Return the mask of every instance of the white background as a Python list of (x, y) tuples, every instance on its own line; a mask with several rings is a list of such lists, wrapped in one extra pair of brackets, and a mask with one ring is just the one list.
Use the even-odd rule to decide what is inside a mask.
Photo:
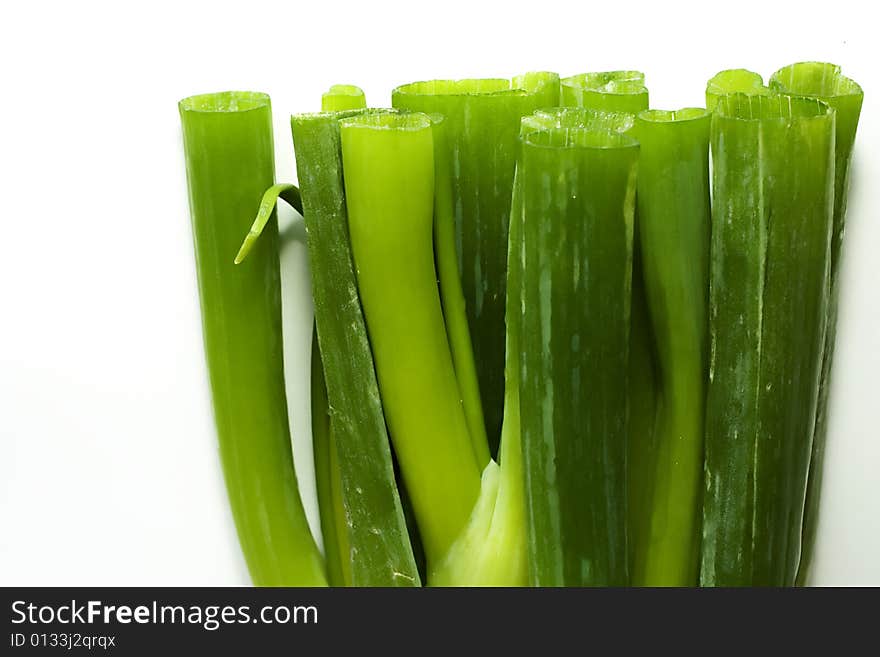
[[(876, 21), (855, 2), (600, 3), (506, 2), (253, 2), (99, 3), (82, 0), (68, 3), (6, 2), (0, 10), (0, 526), (0, 584), (217, 585), (249, 583), (227, 508), (219, 467), (203, 353), (177, 105), (185, 95), (227, 89), (254, 89), (272, 94), (279, 181), (294, 178), (288, 113), (319, 109), (320, 95), (332, 82), (361, 84), (371, 105), (388, 105), (395, 84), (437, 77), (509, 76), (529, 70), (555, 70), (567, 75), (583, 71), (634, 68), (646, 71), (653, 107), (701, 106), (705, 81), (721, 68), (747, 67), (767, 75), (784, 64), (807, 59), (835, 61), (865, 87), (866, 96), (857, 142), (847, 241), (827, 476), (815, 579), (820, 584), (880, 584), (880, 297), (877, 293), (880, 160)], [(293, 232), (284, 253), (289, 382), (297, 464), (307, 498), (313, 485), (307, 416), (308, 334), (311, 323), (307, 268), (301, 227)]]

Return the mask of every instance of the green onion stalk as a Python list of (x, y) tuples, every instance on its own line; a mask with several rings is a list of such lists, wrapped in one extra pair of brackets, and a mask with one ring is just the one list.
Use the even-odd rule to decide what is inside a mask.
[[(425, 551), (430, 585), (517, 585), (525, 581), (524, 540), (521, 505), (511, 502), (511, 485), (521, 490), (521, 472), (512, 456), (502, 469), (489, 459), (482, 425), (474, 435), (469, 425), (462, 393), (468, 386), (476, 391), (476, 380), (464, 381), (475, 369), (457, 370), (448, 326), (466, 321), (441, 301), (435, 256), (440, 269), (456, 268), (450, 242), (435, 244), (435, 235), (448, 230), (450, 221), (449, 176), (442, 153), (435, 152), (435, 145), (443, 146), (445, 120), (416, 113), (369, 113), (341, 120), (342, 151), (351, 245), (356, 266), (359, 294), (364, 311), (387, 423)], [(502, 446), (502, 455), (511, 450)]]
[[(328, 562), (335, 553), (340, 564), (327, 566), (334, 580), (351, 586), (412, 586), (421, 583), (395, 480), (385, 417), (364, 314), (361, 307), (349, 233), (348, 216), (343, 171), (340, 121), (364, 110), (300, 115), (291, 118), (291, 122), (308, 240), (318, 346), (313, 352), (313, 411), (313, 419), (316, 423), (316, 472)], [(327, 415), (320, 414), (325, 405), (321, 397), (320, 368), (325, 382)]]
[(262, 241), (252, 248), (251, 258), (241, 266), (234, 265), (235, 253), (265, 190), (274, 184), (274, 159), (270, 99), (265, 93), (225, 92), (191, 97), (180, 102), (191, 215), (202, 312), (204, 342), (223, 471), (239, 540), (254, 584), (261, 586), (318, 586), (327, 584), (322, 559), (308, 526), (298, 489), (291, 446), (283, 373), (278, 228), (274, 216), (274, 199), (265, 214), (267, 224)]
[(575, 75), (561, 80), (561, 104), (565, 106), (574, 106), (613, 112), (636, 113), (648, 107), (648, 91), (645, 85), (645, 75), (639, 71), (611, 71), (607, 72), (592, 72)]
[[(474, 455), (446, 335), (435, 272), (433, 252), (434, 174), (433, 136), (430, 118), (421, 114), (368, 114), (343, 120), (341, 127), (344, 175), (350, 236), (357, 274), (358, 289), (366, 320), (388, 426), (415, 510), (429, 561), (437, 561), (448, 549), (467, 519), (479, 493), (479, 468)], [(458, 473), (458, 485), (450, 486), (449, 473)]]
[(724, 96), (734, 93), (740, 93), (752, 96), (770, 95), (770, 89), (764, 85), (763, 79), (760, 74), (744, 69), (730, 69), (719, 72), (708, 81), (705, 93), (706, 99), (706, 107), (710, 112), (714, 111), (720, 99)]
[(500, 438), (504, 403), (506, 249), (520, 118), (538, 108), (558, 105), (560, 79), (555, 73), (527, 73), (514, 79), (434, 80), (403, 85), (393, 90), (392, 103), (395, 108), (445, 116), (445, 150), (454, 217), (454, 232), (460, 281), (478, 381), (478, 392), (467, 394), (468, 422), (473, 434), (479, 433), (477, 408), (481, 409), (483, 431), (491, 449), (481, 457), (484, 466), (497, 451)]
[(832, 64), (815, 62), (803, 62), (782, 68), (771, 76), (769, 86), (765, 86), (760, 75), (751, 71), (737, 70), (723, 71), (710, 80), (707, 89), (707, 107), (712, 108), (723, 95), (738, 92), (754, 96), (780, 93), (819, 100), (829, 105), (835, 112), (835, 159), (833, 223), (831, 245), (827, 328), (825, 333), (818, 403), (812, 441), (812, 450), (804, 513), (802, 537), (802, 551), (797, 580), (799, 584), (804, 584), (808, 576), (816, 535), (827, 429), (831, 366), (836, 332), (836, 322), (839, 294), (839, 265), (843, 243), (850, 165), (854, 141), (864, 93), (858, 84), (842, 75), (839, 67)]
[(322, 95), (321, 109), (325, 112), (352, 110), (367, 108), (365, 95), (362, 89), (354, 85), (343, 84), (331, 85), (329, 90)]
[[(516, 330), (520, 417), (527, 517), (529, 582), (539, 586), (585, 586), (628, 584), (626, 459), (627, 403), (626, 376), (628, 353), (633, 224), (638, 143), (623, 133), (588, 128), (592, 117), (556, 112), (556, 117), (524, 120), (522, 155), (517, 171), (509, 278), (511, 292), (520, 298), (509, 305)], [(548, 121), (563, 126), (541, 129)]]
[(811, 461), (804, 516), (802, 554), (798, 577), (798, 584), (804, 584), (808, 577), (815, 543), (828, 423), (828, 400), (836, 332), (840, 279), (839, 272), (845, 225), (850, 167), (855, 137), (863, 99), (863, 91), (857, 83), (841, 74), (840, 67), (829, 63), (805, 62), (784, 67), (771, 76), (769, 86), (774, 91), (816, 99), (826, 103), (835, 111), (835, 169), (833, 225), (832, 232), (828, 314)]
[[(325, 455), (317, 465), (325, 540), (342, 556), (340, 568), (328, 567), (345, 585), (418, 583), (419, 579), (391, 467), (389, 433), (427, 560), (430, 584), (517, 584), (525, 582), (524, 537), (520, 495), (522, 475), (514, 456), (503, 456), (510, 464), (505, 473), (489, 456), (482, 422), (471, 432), (468, 391), (478, 391), (473, 356), (468, 338), (452, 233), (451, 173), (444, 153), (445, 123), (442, 117), (388, 110), (353, 111), (293, 116), (292, 124), (310, 248), (320, 356), (313, 357), (316, 458)], [(376, 495), (391, 501), (385, 514), (376, 514)], [(376, 456), (364, 458), (370, 447)]]
[[(631, 564), (644, 555), (647, 549), (653, 505), (652, 483), (657, 461), (657, 438), (655, 434), (658, 389), (656, 357), (647, 304), (642, 265), (638, 211), (637, 206), (634, 234), (630, 338), (627, 376), (629, 395), (628, 463), (628, 511), (629, 519), (628, 536)], [(561, 79), (561, 99), (563, 105), (580, 107), (602, 112), (626, 113), (633, 116), (649, 107), (649, 94), (644, 82), (644, 74), (638, 71), (617, 71), (585, 73)]]
[[(311, 361), (311, 410), (313, 445), (316, 479), (316, 488), (322, 531), (325, 561), (331, 586), (343, 586), (352, 584), (350, 559), (342, 557), (349, 554), (348, 532), (345, 526), (345, 513), (342, 500), (342, 484), (336, 443), (331, 426), (329, 403), (316, 326), (313, 330)], [(366, 109), (366, 99), (362, 89), (353, 85), (334, 85), (322, 97), (321, 106), (322, 112), (329, 112), (362, 109)]]
[(706, 444), (700, 584), (707, 586), (793, 586), (800, 562), (802, 524), (828, 312), (835, 179), (834, 112), (826, 103), (800, 96), (733, 94), (719, 97), (712, 120), (713, 198), (710, 258), (709, 332), (710, 352), (705, 435)]
[(646, 110), (638, 114), (633, 133), (640, 142), (638, 190), (638, 223), (642, 270), (657, 368), (656, 422), (653, 439), (653, 472), (644, 473), (644, 481), (632, 483), (646, 487), (649, 497), (647, 525), (635, 528), (640, 541), (635, 553), (633, 584), (652, 586), (694, 586), (698, 579), (705, 390), (708, 350), (708, 280), (710, 215), (708, 159), (710, 115), (706, 110), (691, 108), (674, 111)]

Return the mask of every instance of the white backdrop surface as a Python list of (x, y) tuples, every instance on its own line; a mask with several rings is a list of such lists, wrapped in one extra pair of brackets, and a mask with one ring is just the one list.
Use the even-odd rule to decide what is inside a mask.
[[(388, 105), (393, 86), (418, 79), (514, 75), (529, 70), (583, 71), (636, 68), (646, 71), (653, 107), (702, 106), (705, 81), (721, 68), (746, 67), (767, 75), (784, 64), (804, 60), (832, 60), (863, 85), (866, 95), (857, 141), (848, 227), (826, 480), (814, 580), (815, 584), (880, 584), (880, 295), (876, 294), (880, 233), (877, 36), (866, 3), (851, 2), (623, 3), (497, 2), (375, 3), (231, 2), (122, 3), (85, 1), (4, 3), (0, 9), (0, 502), (0, 585), (230, 585), (250, 582), (237, 544), (219, 467), (202, 343), (177, 101), (194, 93), (247, 88), (272, 94), (279, 181), (295, 178), (288, 115), (319, 108), (321, 93), (334, 82), (362, 85), (371, 105)], [(315, 521), (307, 393), (311, 307), (303, 230), (294, 224), (284, 247), (286, 358), (297, 467), (311, 519)]]

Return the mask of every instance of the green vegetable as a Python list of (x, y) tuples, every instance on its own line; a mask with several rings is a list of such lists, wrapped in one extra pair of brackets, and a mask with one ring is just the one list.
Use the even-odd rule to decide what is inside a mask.
[(709, 111), (714, 111), (719, 101), (723, 96), (735, 93), (741, 93), (749, 95), (770, 95), (770, 91), (764, 84), (760, 74), (744, 69), (731, 69), (720, 72), (710, 79), (706, 88), (706, 106)]
[(713, 186), (709, 316), (710, 370), (706, 408), (706, 444), (701, 573), (703, 586), (758, 585), (792, 585), (799, 566), (803, 514), (827, 314), (834, 187), (834, 113), (824, 102), (784, 95), (754, 96), (731, 94), (719, 99), (712, 122)]
[[(635, 213), (631, 309), (628, 371), (629, 419), (627, 470), (628, 483), (629, 549), (632, 564), (648, 550), (649, 530), (653, 508), (652, 482), (658, 456), (655, 432), (658, 388), (653, 336), (649, 320), (642, 268), (638, 212)], [(615, 71), (582, 74), (562, 80), (562, 101), (564, 105), (577, 106), (600, 112), (624, 113), (618, 116), (631, 116), (630, 128), (634, 123), (634, 115), (648, 108), (649, 98), (648, 91), (644, 84), (644, 74), (637, 71)]]
[(557, 128), (525, 134), (517, 183), (521, 188), (521, 269), (510, 271), (521, 278), (518, 326), (520, 391), (519, 398), (528, 522), (529, 578), (533, 586), (623, 585), (628, 582), (626, 479), (627, 394), (625, 372), (627, 368), (633, 224), (638, 146), (632, 138), (616, 133), (575, 128)]
[(835, 172), (833, 229), (831, 247), (830, 291), (827, 326), (823, 355), (819, 394), (803, 528), (803, 550), (798, 578), (799, 583), (804, 583), (807, 577), (815, 543), (827, 431), (828, 398), (835, 340), (838, 306), (840, 257), (843, 244), (850, 165), (854, 141), (863, 99), (863, 92), (857, 83), (841, 75), (839, 67), (832, 64), (812, 62), (792, 64), (774, 73), (770, 80), (771, 89), (790, 94), (815, 98), (826, 103), (835, 110)]
[(710, 114), (704, 109), (684, 109), (675, 111), (645, 110), (638, 115), (634, 132), (640, 143), (638, 183), (638, 222), (642, 264), (654, 349), (658, 363), (658, 389), (653, 471), (640, 484), (649, 490), (651, 513), (647, 530), (640, 528), (637, 535), (648, 538), (635, 549), (634, 583), (642, 585), (694, 586), (697, 582), (703, 453), (705, 382), (707, 378), (708, 276), (710, 214), (708, 158)]
[[(338, 455), (331, 425), (329, 403), (317, 335), (316, 326), (313, 330), (311, 364), (311, 407), (313, 446), (317, 494), (324, 547), (325, 561), (331, 586), (350, 586), (352, 582), (350, 560), (341, 556), (349, 553), (345, 515), (342, 503), (342, 484), (338, 464)], [(322, 111), (327, 112), (360, 109), (366, 108), (365, 95), (359, 87), (352, 85), (333, 85), (322, 97)], [(301, 203), (298, 211), (302, 212)]]
[(340, 547), (343, 577), (353, 586), (418, 586), (419, 578), (394, 478), (389, 444), (372, 355), (359, 299), (356, 277), (349, 240), (341, 154), (340, 119), (360, 113), (356, 111), (349, 113), (306, 114), (292, 117), (291, 121), (308, 238), (316, 323), (330, 412), (329, 464), (336, 461), (339, 474), (338, 497), (343, 513), (335, 512), (337, 541)]
[[(290, 117), (300, 188), (274, 182), (271, 109), (266, 95), (232, 91), (180, 101), (205, 340), (223, 468), (239, 538), (256, 585), (409, 586), (690, 586), (791, 585), (806, 580), (814, 541), (823, 463), (849, 169), (863, 91), (834, 65), (807, 61), (777, 70), (766, 87), (760, 75), (743, 69), (723, 70), (706, 84), (707, 109), (652, 110), (641, 71), (585, 73), (562, 79), (554, 73), (534, 72), (512, 78), (416, 82), (393, 90), (393, 109), (368, 110), (361, 88), (335, 84), (322, 96), (322, 112)], [(284, 393), (277, 202), (280, 197), (305, 217), (315, 312), (311, 365), (313, 447), (324, 559), (308, 528), (296, 481)], [(713, 154), (711, 208), (708, 150)]]
[[(525, 573), (521, 504), (509, 504), (511, 481), (520, 486), (521, 473), (512, 457), (505, 457), (505, 470), (490, 462), (482, 473), (481, 453), (470, 436), (435, 273), (433, 234), (438, 221), (436, 212), (448, 206), (435, 197), (449, 187), (435, 184), (435, 165), (434, 139), (442, 134), (441, 124), (420, 113), (355, 115), (342, 121), (341, 133), (350, 238), (356, 266), (359, 293), (367, 323), (386, 419), (425, 549), (430, 582), (435, 585), (519, 584)], [(502, 454), (510, 454), (510, 447), (502, 446)]]
[(648, 107), (648, 91), (644, 84), (644, 73), (637, 71), (610, 71), (585, 73), (562, 79), (561, 84), (561, 104), (565, 106), (574, 106), (607, 111), (632, 113), (636, 113)]
[[(635, 124), (635, 115), (630, 113), (607, 111), (578, 107), (556, 107), (538, 109), (531, 115), (521, 118), (521, 138), (533, 132), (558, 129), (587, 129), (593, 131), (615, 132), (625, 134), (631, 131)], [(515, 198), (523, 190), (514, 188)]]
[(308, 527), (297, 486), (291, 450), (282, 361), (280, 287), (277, 222), (268, 222), (263, 239), (246, 263), (236, 267), (232, 260), (265, 189), (275, 183), (270, 100), (264, 93), (226, 92), (185, 98), (179, 104), (183, 132), (193, 232), (202, 309), (204, 339), (224, 476), (240, 542), (254, 584), (265, 586), (313, 586), (326, 584), (322, 560)]
[(448, 160), (459, 270), (475, 360), (486, 430), (492, 453), (496, 452), (502, 423), (504, 380), (506, 249), (512, 188), (520, 118), (540, 107), (558, 104), (559, 78), (553, 73), (530, 73), (515, 79), (515, 83), (527, 88), (513, 88), (507, 79), (439, 80), (402, 85), (392, 92), (393, 107), (445, 116), (446, 154)]
[(342, 152), (351, 244), (356, 266), (358, 288), (365, 315), (387, 423), (413, 505), (429, 562), (439, 559), (446, 552), (467, 521), (479, 492), (480, 471), (473, 451), (446, 336), (434, 265), (432, 233), (434, 206), (434, 161), (431, 119), (422, 114), (367, 114), (342, 121)]
[(366, 108), (366, 101), (364, 92), (358, 86), (340, 84), (331, 86), (328, 92), (324, 93), (322, 97), (322, 111), (327, 112), (361, 109)]

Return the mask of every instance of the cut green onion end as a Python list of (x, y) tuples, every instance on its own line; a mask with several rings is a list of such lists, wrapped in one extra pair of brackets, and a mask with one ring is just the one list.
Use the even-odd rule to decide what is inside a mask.
[(531, 116), (523, 117), (522, 122), (522, 135), (530, 132), (555, 128), (583, 128), (613, 132), (625, 133), (632, 129), (635, 121), (635, 115), (625, 112), (605, 111), (582, 107), (556, 107), (539, 109)]
[(704, 119), (710, 116), (710, 112), (703, 108), (683, 108), (678, 110), (667, 110), (651, 109), (640, 112), (637, 116), (638, 120), (650, 123), (678, 123), (697, 120)]
[(341, 120), (340, 125), (343, 130), (352, 128), (378, 130), (411, 131), (416, 131), (430, 128), (435, 118), (419, 112), (398, 112), (391, 110), (382, 110), (374, 111), (370, 110)]
[(781, 68), (772, 75), (770, 81), (771, 89), (791, 94), (824, 98), (862, 95), (862, 89), (855, 81), (841, 74), (840, 66), (831, 63), (815, 62), (800, 62)]
[(341, 84), (331, 86), (329, 90), (322, 95), (322, 111), (340, 111), (365, 108), (366, 104), (365, 94), (362, 89), (354, 85)]
[(555, 82), (559, 84), (560, 77), (557, 73), (546, 71), (540, 71), (536, 72), (529, 72), (519, 75), (513, 77), (511, 82), (513, 87), (531, 92), (541, 88), (546, 84)]
[(183, 99), (179, 103), (180, 112), (233, 113), (231, 112), (245, 112), (262, 108), (270, 105), (270, 95), (260, 92), (238, 91), (225, 91), (191, 96)]
[(524, 142), (531, 146), (555, 149), (598, 149), (602, 150), (626, 148), (638, 148), (639, 144), (635, 139), (627, 135), (613, 132), (586, 128), (553, 128), (527, 134), (524, 138)]
[(707, 90), (720, 95), (738, 92), (747, 93), (755, 93), (765, 95), (769, 93), (769, 89), (764, 84), (762, 76), (755, 72), (745, 69), (730, 69), (719, 72), (707, 82)]
[(769, 88), (765, 86), (761, 75), (746, 69), (730, 69), (719, 72), (708, 81), (705, 94), (707, 107), (710, 111), (714, 110), (719, 98), (734, 93), (742, 93), (750, 95), (767, 95), (771, 93)]
[(504, 92), (521, 94), (526, 92), (521, 89), (511, 89), (511, 82), (503, 78), (480, 78), (478, 79), (442, 80), (419, 81), (407, 84), (398, 87), (393, 91), (393, 95), (434, 96), (438, 95), (447, 96), (462, 96), (492, 94)]
[(580, 88), (586, 90), (605, 93), (622, 94), (638, 94), (646, 92), (644, 73), (637, 71), (609, 71), (607, 72), (590, 72), (568, 77), (562, 80), (563, 85)]
[(828, 104), (814, 98), (781, 94), (755, 96), (742, 93), (734, 93), (720, 97), (716, 106), (715, 111), (718, 116), (723, 118), (744, 121), (766, 121), (770, 120), (789, 121), (796, 118), (801, 119), (824, 117), (833, 111)]

